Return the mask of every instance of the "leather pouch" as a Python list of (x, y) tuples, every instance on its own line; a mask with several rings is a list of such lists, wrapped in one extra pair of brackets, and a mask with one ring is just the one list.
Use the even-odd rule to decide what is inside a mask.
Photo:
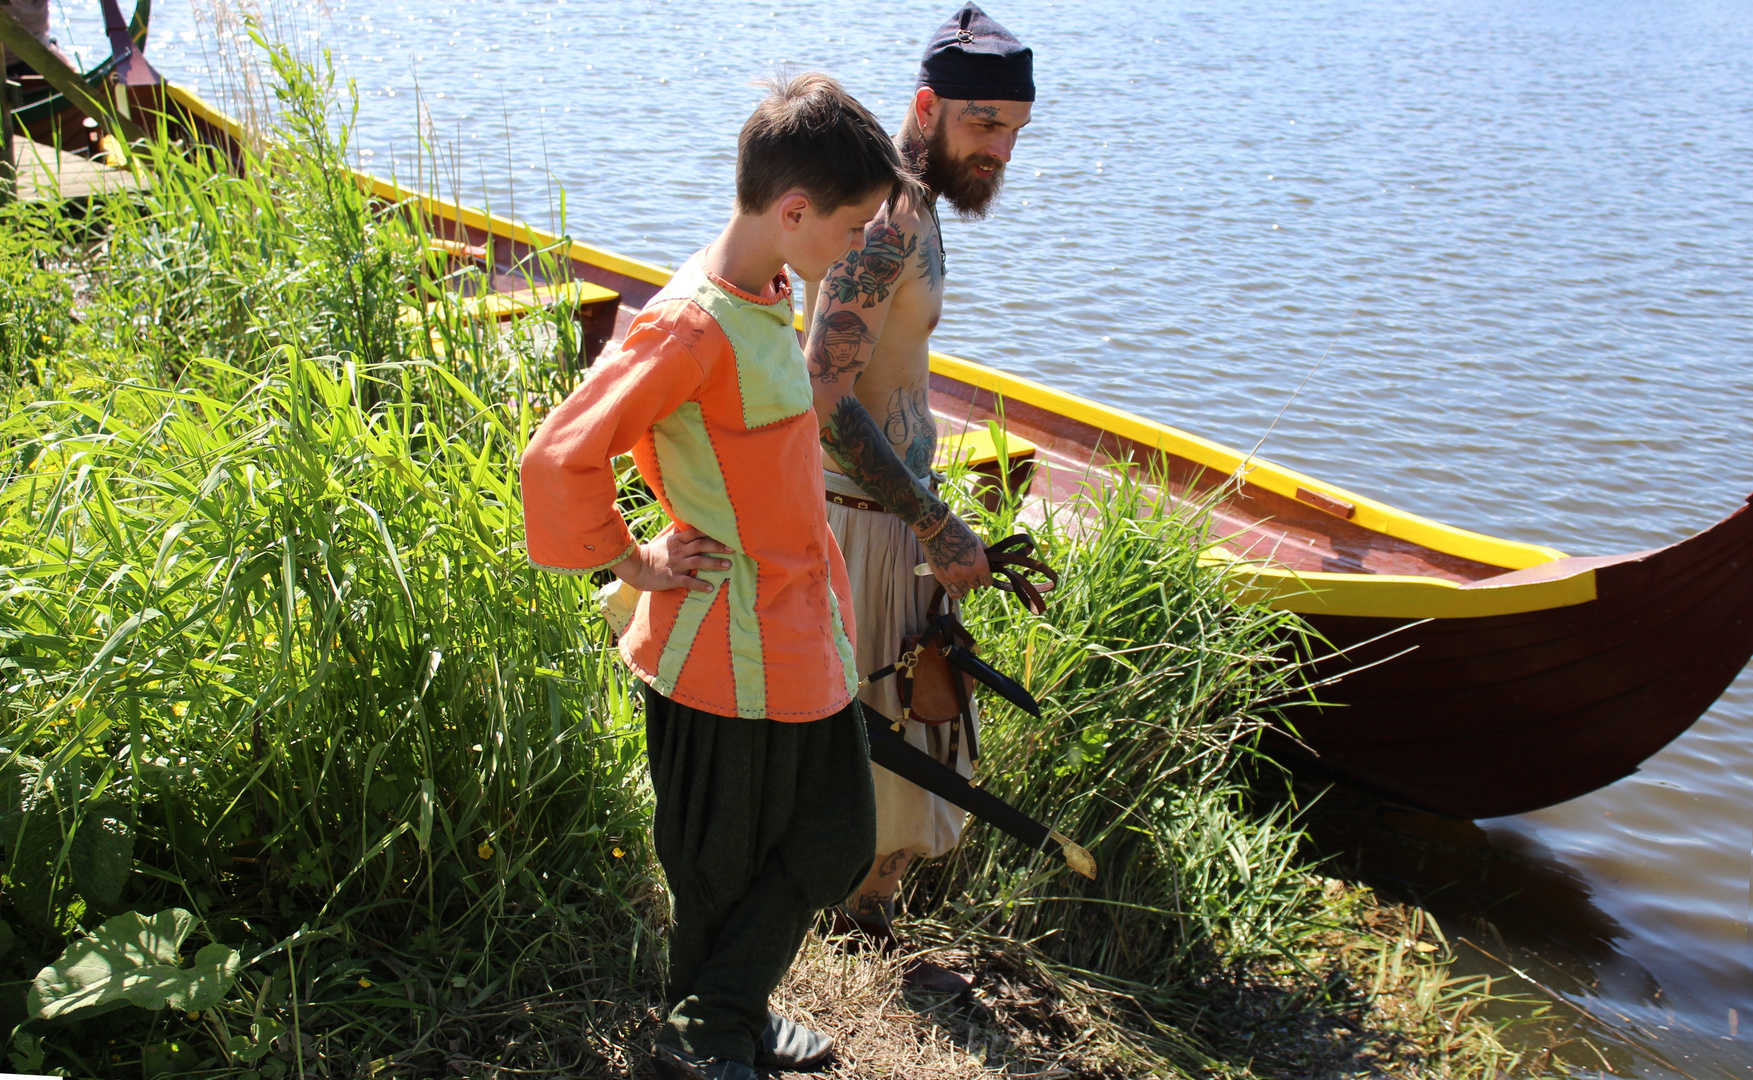
[[(962, 711), (962, 702), (968, 699), (973, 689), (973, 680), (968, 674), (952, 666), (943, 654), (939, 643), (942, 631), (937, 634), (905, 637), (900, 644), (903, 657), (918, 647), (921, 637), (929, 636), (931, 640), (919, 652), (912, 671), (911, 685), (910, 718), (931, 724), (942, 724), (958, 718)], [(959, 644), (975, 652), (973, 639), (958, 623), (951, 623)], [(958, 695), (956, 686), (958, 681), (962, 692)]]

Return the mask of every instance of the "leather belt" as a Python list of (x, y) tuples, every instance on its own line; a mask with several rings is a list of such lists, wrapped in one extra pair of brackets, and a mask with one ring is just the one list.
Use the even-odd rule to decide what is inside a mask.
[(868, 498), (844, 495), (830, 490), (826, 492), (826, 499), (830, 503), (862, 510), (884, 513), (889, 512), (882, 504)]
[[(881, 513), (894, 513), (879, 502), (862, 495), (857, 496), (841, 494), (830, 489), (825, 489), (826, 501), (832, 504)], [(934, 472), (927, 478), (920, 479), (928, 484), (930, 489), (934, 493), (940, 490), (943, 479), (941, 474)]]

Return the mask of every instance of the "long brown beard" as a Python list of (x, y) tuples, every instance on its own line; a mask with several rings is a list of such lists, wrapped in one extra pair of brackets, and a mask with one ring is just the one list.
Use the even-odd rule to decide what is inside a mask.
[[(909, 163), (918, 169), (921, 181), (931, 191), (942, 196), (961, 218), (968, 220), (983, 219), (1001, 191), (1004, 180), (1004, 162), (980, 152), (959, 160), (951, 157), (946, 127), (942, 125), (919, 141), (915, 135), (904, 148)], [(996, 171), (989, 177), (982, 177), (973, 170), (979, 165), (993, 166)]]

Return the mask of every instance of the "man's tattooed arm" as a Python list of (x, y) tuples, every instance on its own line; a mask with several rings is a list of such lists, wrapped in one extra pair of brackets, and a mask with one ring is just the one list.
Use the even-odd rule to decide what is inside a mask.
[(826, 415), (867, 364), (886, 320), (894, 287), (917, 249), (918, 235), (903, 228), (884, 213), (867, 226), (865, 245), (829, 269), (819, 287), (806, 287), (806, 296), (814, 296), (815, 307), (807, 321), (808, 335), (804, 348), (819, 417)]
[(959, 598), (977, 586), (991, 583), (982, 546), (967, 525), (952, 514), (946, 504), (906, 468), (882, 429), (858, 400), (849, 394), (837, 402), (821, 432), (822, 444), (846, 475), (873, 498), (928, 539), (923, 541), (927, 558), (937, 578), (951, 596)]
[(822, 444), (847, 476), (879, 503), (911, 525), (920, 529), (935, 525), (948, 509), (902, 462), (884, 431), (858, 399), (849, 393), (836, 403), (821, 431)]
[(812, 321), (806, 351), (811, 379), (819, 383), (838, 383), (844, 375), (860, 372), (868, 361), (868, 350), (877, 340), (862, 317), (850, 310), (842, 308), (828, 312)]
[(863, 249), (848, 253), (844, 260), (830, 271), (824, 284), (826, 294), (843, 305), (861, 301), (864, 308), (871, 308), (888, 299), (891, 289), (917, 248), (918, 235), (904, 231), (894, 223), (879, 218), (867, 231)]

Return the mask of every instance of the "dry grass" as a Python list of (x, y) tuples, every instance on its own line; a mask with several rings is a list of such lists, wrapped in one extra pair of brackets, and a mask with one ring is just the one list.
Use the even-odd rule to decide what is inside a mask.
[[(1346, 1078), (1543, 1075), (1549, 1062), (1524, 1059), (1503, 1045), (1500, 1028), (1475, 1016), (1484, 1003), (1508, 1001), (1486, 981), (1449, 976), (1453, 953), (1433, 921), (1415, 906), (1383, 903), (1372, 893), (1330, 879), (1322, 884), (1326, 900), (1344, 918), (1311, 942), (1312, 948), (1293, 962), (1212, 976), (1200, 987), (1204, 1005), (1192, 1031), (1165, 1032), (1163, 1018), (1126, 993), (1103, 988), (1012, 940), (969, 938), (935, 922), (914, 925), (935, 960), (979, 976), (975, 991), (959, 1000), (905, 992), (900, 974), (906, 958), (847, 953), (813, 935), (775, 998), (774, 1008), (838, 1038), (838, 1061), (816, 1075), (839, 1078), (974, 1078), (1105, 1080), (1122, 1077), (1261, 1076), (1338, 1080)], [(1190, 1072), (1178, 1063), (1190, 1038), (1216, 1052), (1206, 1068)], [(1160, 1053), (1165, 1037), (1180, 1043), (1173, 1056)]]
[(834, 1034), (839, 1048), (835, 1062), (817, 1074), (851, 1080), (870, 1080), (902, 1076), (924, 1080), (960, 1080), (1007, 1075), (984, 1065), (945, 1025), (934, 1021), (934, 1013), (903, 993), (901, 958), (847, 953), (813, 935), (776, 995), (772, 1007), (808, 1026)]

